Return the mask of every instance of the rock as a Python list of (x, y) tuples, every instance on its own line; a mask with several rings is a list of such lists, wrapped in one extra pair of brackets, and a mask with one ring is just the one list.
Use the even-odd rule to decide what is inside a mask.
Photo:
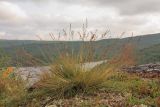
[(128, 98), (132, 96), (132, 93), (126, 93), (124, 94), (125, 98)]
[(55, 105), (50, 105), (48, 106), (44, 106), (47, 107), (58, 107)]
[(136, 105), (132, 107), (149, 107), (147, 105), (142, 104), (140, 105)]
[(128, 72), (129, 73), (133, 73), (137, 74), (137, 75), (142, 77), (145, 78), (159, 78), (160, 76), (160, 63), (155, 63), (157, 64), (149, 64), (139, 65), (128, 67), (122, 68), (122, 70)]

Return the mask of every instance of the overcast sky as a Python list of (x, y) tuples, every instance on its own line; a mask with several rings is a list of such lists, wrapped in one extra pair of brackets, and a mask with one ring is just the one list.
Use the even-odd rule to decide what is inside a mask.
[[(62, 29), (68, 30), (70, 22), (72, 25), (72, 29), (81, 30), (83, 24), (87, 17), (88, 23), (88, 30), (93, 30), (94, 32), (97, 28), (99, 34), (106, 30), (110, 30), (109, 35), (113, 37), (118, 37), (122, 32), (126, 32), (126, 36), (131, 36), (133, 31), (133, 35), (139, 35), (151, 33), (160, 33), (160, 0), (0, 0), (0, 39), (38, 39), (36, 35), (37, 35), (44, 40), (50, 39), (49, 33), (54, 33), (54, 35), (58, 35), (58, 32), (62, 32)], [(77, 38), (75, 34), (75, 38)]]

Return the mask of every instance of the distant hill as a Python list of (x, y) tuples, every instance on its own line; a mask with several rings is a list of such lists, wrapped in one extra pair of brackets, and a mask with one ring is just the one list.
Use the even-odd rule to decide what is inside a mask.
[[(0, 48), (5, 51), (3, 52), (7, 55), (11, 57), (11, 59), (12, 65), (13, 65), (18, 62), (20, 62), (25, 63), (21, 65), (31, 65), (28, 63), (36, 63), (32, 60), (35, 60), (41, 63), (46, 64), (53, 61), (59, 52), (67, 51), (70, 55), (72, 53), (77, 54), (82, 44), (85, 44), (86, 46), (91, 43), (87, 41), (83, 42), (84, 41), (42, 41), (22, 40), (0, 40)], [(106, 51), (107, 57), (111, 57), (114, 54), (118, 53), (121, 48), (122, 48), (124, 44), (129, 43), (130, 43), (134, 44), (138, 51), (139, 51), (140, 55), (144, 54), (143, 56), (145, 60), (141, 61), (141, 63), (152, 61), (149, 55), (153, 52), (152, 54), (154, 54), (155, 53), (154, 48), (155, 50), (158, 49), (153, 47), (157, 47), (160, 42), (160, 33), (157, 34), (152, 34), (139, 36), (133, 37), (124, 38), (120, 39), (119, 38), (111, 39), (105, 39), (97, 41), (93, 41), (92, 44), (95, 47), (94, 50), (98, 57), (99, 56), (100, 56), (102, 52)], [(86, 51), (88, 48), (89, 47), (85, 47)], [(27, 59), (29, 61), (26, 63)], [(158, 55), (157, 51), (156, 52)]]
[(160, 62), (160, 44), (156, 44), (158, 45), (154, 45), (143, 49), (139, 51), (140, 57), (141, 55), (140, 62), (141, 63), (153, 63)]
[[(152, 34), (137, 36), (124, 38), (120, 39), (121, 38), (109, 39), (105, 39), (97, 41), (95, 42), (100, 42), (100, 44), (108, 44), (109, 41), (109, 44), (115, 41), (122, 42), (120, 43), (131, 42), (136, 44), (138, 43), (140, 48), (142, 48), (147, 47), (152, 45), (157, 44), (160, 42), (160, 33), (156, 33), (158, 34)], [(66, 41), (68, 42), (64, 41), (60, 41), (62, 42), (56, 41), (44, 41), (28, 40), (1, 40), (0, 38), (0, 47), (4, 47), (19, 46), (27, 45), (36, 44), (49, 44), (64, 43), (82, 43), (82, 41), (71, 41), (73, 42)]]

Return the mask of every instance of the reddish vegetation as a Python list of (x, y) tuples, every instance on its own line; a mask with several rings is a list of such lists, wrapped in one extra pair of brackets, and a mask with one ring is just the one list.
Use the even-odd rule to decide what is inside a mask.
[(7, 78), (14, 70), (13, 67), (8, 67), (6, 71), (3, 72), (2, 76), (3, 78)]
[(160, 97), (158, 97), (157, 100), (157, 107), (160, 107)]
[(151, 89), (148, 87), (144, 85), (145, 86), (141, 86), (138, 91), (139, 91), (139, 93), (142, 97), (146, 95), (149, 96), (151, 93)]
[(110, 62), (109, 61), (110, 65), (114, 65), (114, 68), (116, 64), (116, 67), (119, 67), (117, 68), (125, 66), (126, 67), (130, 66), (135, 65), (136, 59), (134, 53), (134, 46), (131, 44), (126, 44), (126, 46), (125, 44), (121, 50), (121, 53), (117, 55), (119, 56), (115, 56)]
[(2, 93), (4, 89), (5, 85), (4, 81), (1, 79), (0, 80), (0, 93)]

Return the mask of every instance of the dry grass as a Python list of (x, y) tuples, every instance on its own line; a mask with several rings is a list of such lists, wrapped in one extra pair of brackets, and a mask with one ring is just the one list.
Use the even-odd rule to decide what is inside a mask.
[(134, 45), (127, 43), (129, 44), (125, 44), (122, 48), (120, 53), (112, 58), (109, 62), (109, 65), (114, 67), (115, 69), (115, 67), (119, 69), (122, 67), (124, 67), (131, 66), (136, 64), (136, 60), (135, 49)]
[(158, 107), (160, 107), (160, 97), (158, 97), (156, 102), (157, 106)]
[(27, 94), (27, 93), (24, 82), (21, 80), (17, 78), (0, 78), (0, 106), (3, 107), (13, 107), (18, 106), (18, 104), (22, 103), (20, 102), (24, 100)]
[(60, 97), (69, 96), (76, 95), (74, 94), (83, 93), (89, 91), (94, 91), (98, 89), (101, 85), (102, 84), (106, 81), (109, 76), (111, 72), (110, 70), (104, 69), (103, 70), (101, 66), (99, 69), (92, 69), (87, 71), (79, 64), (78, 66), (78, 63), (79, 61), (72, 58), (65, 56), (63, 56), (59, 58), (52, 66), (51, 72), (45, 74), (41, 76), (41, 80), (39, 81), (37, 85), (42, 89), (48, 90), (48, 92), (50, 92), (54, 95), (56, 95)]
[(5, 89), (5, 83), (1, 78), (0, 80), (0, 93), (3, 93)]

